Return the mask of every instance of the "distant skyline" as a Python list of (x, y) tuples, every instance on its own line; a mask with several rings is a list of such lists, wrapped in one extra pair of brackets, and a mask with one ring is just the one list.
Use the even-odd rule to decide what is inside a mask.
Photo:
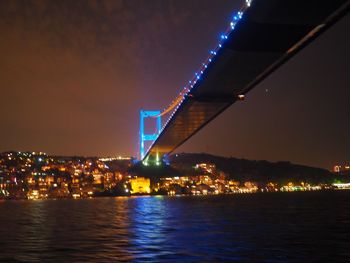
[[(163, 0), (141, 1), (14, 1), (0, 1), (0, 109), (1, 113), (0, 150), (41, 151), (56, 155), (115, 156), (120, 155), (137, 156), (139, 115), (139, 109), (156, 110), (165, 108), (190, 78), (219, 38), (220, 34), (227, 26), (233, 13), (242, 5), (244, 1), (226, 0), (214, 1), (206, 0), (178, 1)], [(246, 95), (246, 101), (235, 104), (177, 150), (177, 152), (206, 152), (212, 154), (241, 158), (277, 161), (282, 160), (330, 169), (334, 164), (350, 162), (350, 103), (349, 71), (350, 65), (349, 38), (350, 19), (349, 14)]]

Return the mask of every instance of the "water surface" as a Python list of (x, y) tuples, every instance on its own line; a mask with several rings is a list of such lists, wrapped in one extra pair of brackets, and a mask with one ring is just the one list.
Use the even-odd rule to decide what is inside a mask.
[(218, 262), (222, 261), (257, 262), (350, 262), (350, 191), (332, 191), (328, 192), (309, 192), (208, 196), (104, 198), (76, 200), (0, 201), (0, 262), (114, 262), (118, 261), (133, 262)]

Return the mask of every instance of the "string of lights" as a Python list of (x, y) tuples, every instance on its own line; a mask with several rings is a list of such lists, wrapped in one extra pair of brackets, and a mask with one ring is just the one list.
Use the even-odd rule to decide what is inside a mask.
[[(168, 107), (164, 109), (160, 114), (156, 116), (152, 116), (153, 118), (157, 118), (165, 115), (171, 112), (168, 118), (164, 123), (161, 128), (160, 133), (162, 132), (174, 115), (175, 113), (182, 104), (187, 96), (188, 96), (190, 92), (195, 86), (207, 69), (210, 64), (223, 46), (224, 43), (228, 38), (230, 34), (235, 28), (237, 24), (242, 18), (245, 11), (251, 6), (252, 0), (245, 0), (245, 4), (241, 7), (239, 11), (233, 15), (232, 19), (229, 25), (222, 35), (220, 35), (220, 39), (218, 43), (215, 48), (210, 51), (208, 56), (195, 73), (192, 79), (191, 78), (188, 82), (180, 92), (176, 98), (172, 101)], [(151, 149), (155, 141), (150, 145), (148, 150)]]

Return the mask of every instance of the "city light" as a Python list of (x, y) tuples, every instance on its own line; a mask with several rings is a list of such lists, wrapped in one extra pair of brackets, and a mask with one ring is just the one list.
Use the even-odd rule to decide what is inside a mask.
[[(42, 155), (42, 162), (31, 168), (27, 163), (35, 163), (37, 156), (32, 154), (29, 158), (22, 158), (27, 152), (16, 153), (12, 152), (0, 155), (0, 198), (6, 199), (11, 198), (35, 200), (53, 198), (90, 198), (104, 194), (124, 195), (151, 194), (186, 195), (246, 194), (262, 192), (284, 192), (307, 191), (317, 191), (326, 189), (339, 190), (345, 190), (350, 188), (350, 183), (340, 181), (330, 184), (319, 183), (315, 184), (305, 181), (299, 182), (295, 180), (285, 184), (271, 181), (264, 183), (247, 180), (235, 180), (222, 171), (213, 163), (204, 162), (192, 166), (193, 171), (188, 174), (177, 175), (172, 177), (161, 176), (153, 184), (150, 178), (130, 174), (126, 168), (134, 166), (134, 160), (128, 157), (108, 157), (96, 158), (81, 157), (77, 159), (73, 157), (65, 157), (64, 161), (58, 157)], [(162, 163), (161, 156), (157, 154), (152, 162), (148, 156), (142, 163), (147, 168), (161, 169)], [(339, 165), (339, 170), (334, 171), (334, 174), (344, 175), (349, 174), (350, 170), (347, 165)], [(7, 164), (10, 157), (12, 162), (16, 162), (16, 168), (9, 169)], [(164, 166), (168, 166), (169, 160), (164, 160)]]

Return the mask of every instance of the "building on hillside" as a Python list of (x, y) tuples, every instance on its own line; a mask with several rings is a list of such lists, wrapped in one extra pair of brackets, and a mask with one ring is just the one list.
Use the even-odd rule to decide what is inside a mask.
[(148, 178), (140, 177), (136, 177), (129, 180), (131, 187), (131, 194), (149, 194), (150, 192), (150, 179)]

